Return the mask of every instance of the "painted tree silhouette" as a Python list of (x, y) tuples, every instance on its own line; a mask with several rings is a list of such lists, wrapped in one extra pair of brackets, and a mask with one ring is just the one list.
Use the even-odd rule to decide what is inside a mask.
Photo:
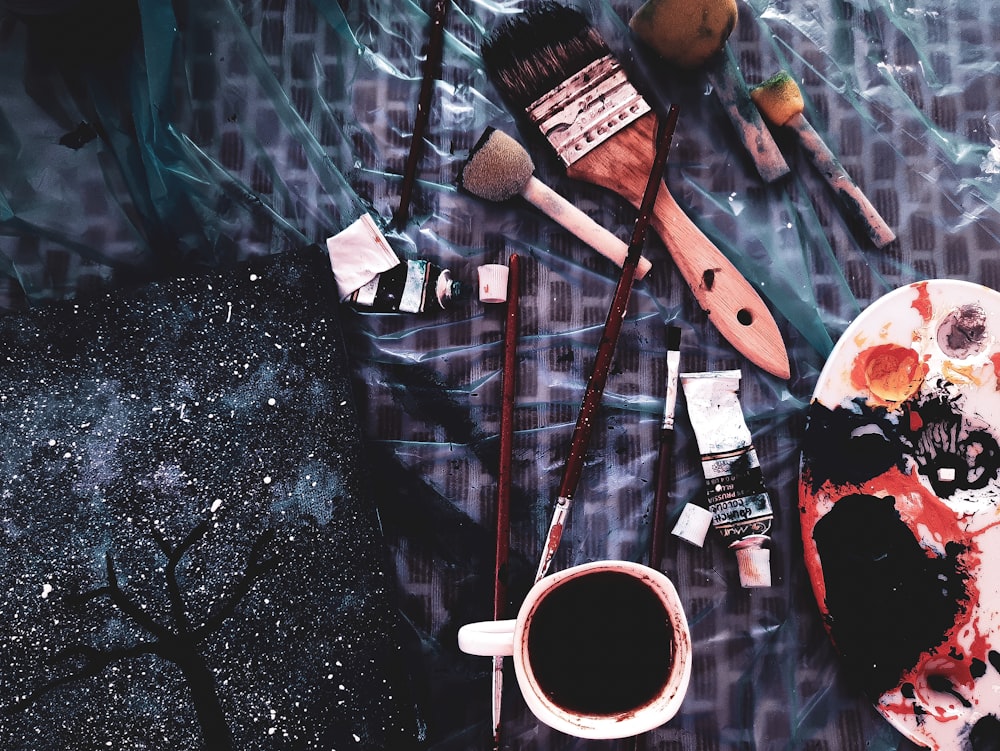
[(159, 620), (138, 605), (121, 586), (111, 553), (105, 555), (106, 585), (69, 597), (71, 602), (82, 607), (93, 601), (106, 600), (124, 617), (146, 634), (146, 638), (134, 644), (99, 647), (81, 643), (64, 649), (54, 656), (53, 662), (70, 665), (67, 673), (44, 683), (29, 691), (7, 709), (11, 713), (23, 710), (58, 688), (96, 677), (115, 663), (149, 655), (158, 657), (175, 665), (185, 680), (202, 733), (205, 748), (214, 751), (233, 751), (233, 737), (216, 690), (214, 677), (202, 653), (202, 644), (236, 613), (237, 608), (256, 582), (277, 566), (280, 559), (265, 552), (275, 536), (274, 530), (265, 530), (253, 542), (248, 552), (245, 566), (227, 596), (220, 598), (212, 611), (196, 621), (188, 611), (177, 570), (185, 555), (206, 536), (213, 520), (209, 517), (200, 522), (176, 547), (155, 527), (151, 534), (166, 561), (165, 571), (168, 611)]

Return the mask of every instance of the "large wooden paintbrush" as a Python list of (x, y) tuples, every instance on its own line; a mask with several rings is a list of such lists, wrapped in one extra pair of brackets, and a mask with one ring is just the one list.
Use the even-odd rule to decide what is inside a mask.
[[(580, 11), (552, 2), (542, 2), (505, 21), (484, 40), (481, 50), (486, 70), (503, 95), (515, 106), (523, 109), (567, 166), (567, 175), (611, 190), (638, 207), (652, 162), (656, 116), (648, 102), (637, 91), (601, 36)], [(750, 361), (782, 379), (790, 376), (788, 355), (776, 323), (761, 297), (736, 268), (688, 217), (666, 189), (659, 191), (652, 218), (653, 229), (659, 234), (704, 312), (728, 341)]]

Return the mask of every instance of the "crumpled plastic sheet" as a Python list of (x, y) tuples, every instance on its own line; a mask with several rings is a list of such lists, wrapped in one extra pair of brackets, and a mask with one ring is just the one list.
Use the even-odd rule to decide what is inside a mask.
[[(682, 114), (665, 178), (677, 201), (760, 291), (778, 319), (792, 361), (792, 377), (785, 383), (749, 364), (708, 324), (656, 236), (646, 243), (655, 270), (635, 288), (556, 568), (605, 557), (643, 560), (647, 554), (668, 322), (681, 326), (683, 370), (742, 369), (741, 399), (776, 512), (770, 589), (741, 590), (733, 556), (712, 535), (702, 550), (670, 538), (663, 568), (676, 584), (691, 624), (695, 653), (691, 686), (678, 716), (646, 737), (647, 749), (910, 749), (842, 675), (811, 595), (798, 540), (796, 481), (804, 412), (826, 356), (845, 327), (870, 302), (899, 285), (931, 277), (960, 278), (1000, 287), (997, 247), (1000, 150), (996, 45), (1000, 39), (1000, 6), (968, 0), (937, 0), (912, 7), (879, 0), (743, 1), (729, 47), (751, 85), (785, 68), (801, 83), (810, 120), (900, 236), (886, 250), (873, 250), (791, 139), (778, 133), (792, 176), (769, 186), (758, 177), (702, 74), (679, 75), (634, 42), (625, 25), (639, 0), (579, 2), (656, 107), (677, 103)], [(43, 20), (3, 15), (0, 44), (0, 305), (12, 309), (322, 241), (368, 210), (386, 224), (396, 206), (422, 74), (428, 10), (416, 2), (305, 0), (108, 3), (96, 21), (103, 34), (57, 33)], [(484, 748), (489, 734), (489, 660), (461, 655), (454, 639), (459, 625), (491, 614), (502, 307), (479, 304), (474, 294), (453, 309), (423, 316), (344, 314), (380, 508), (398, 579), (415, 679), (423, 688), (428, 749)], [(570, 180), (536, 132), (507, 107), (483, 71), (478, 48), (484, 35), (523, 6), (519, 0), (457, 0), (449, 6), (442, 74), (436, 86), (411, 220), (386, 233), (401, 258), (425, 257), (448, 267), (473, 290), (478, 266), (520, 254), (524, 261), (513, 487), (511, 606), (530, 585), (596, 345), (617, 279), (617, 270), (523, 201), (491, 204), (456, 189), (455, 177), (485, 126), (500, 126), (527, 145), (540, 178), (626, 241), (637, 213), (609, 192)], [(508, 673), (504, 711), (505, 748), (631, 748), (631, 741), (583, 741), (550, 731), (527, 712)], [(669, 525), (703, 491), (697, 449), (681, 399)]]

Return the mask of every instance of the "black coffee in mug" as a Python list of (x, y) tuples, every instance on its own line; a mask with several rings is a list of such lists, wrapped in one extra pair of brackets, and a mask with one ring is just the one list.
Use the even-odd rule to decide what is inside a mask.
[(569, 711), (587, 715), (612, 715), (642, 707), (659, 695), (669, 678), (673, 659), (673, 631), (667, 611), (657, 594), (635, 577), (622, 572), (599, 571), (570, 579), (548, 593), (535, 608), (528, 632), (528, 661), (541, 689), (552, 702)]

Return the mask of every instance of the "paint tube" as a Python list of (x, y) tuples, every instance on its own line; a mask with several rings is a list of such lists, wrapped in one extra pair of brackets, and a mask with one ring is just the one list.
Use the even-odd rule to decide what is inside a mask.
[(770, 499), (764, 485), (760, 464), (738, 398), (741, 370), (683, 373), (680, 377), (684, 392), (689, 416), (699, 449), (705, 481), (707, 507), (712, 515), (712, 524), (736, 555), (742, 587), (770, 587), (770, 551), (763, 546), (768, 542), (773, 516)]
[(462, 284), (452, 277), (450, 270), (441, 268), (425, 259), (407, 261), (381, 273), (348, 297), (348, 302), (361, 311), (423, 313), (448, 308), (462, 296)]
[(391, 247), (375, 220), (369, 214), (362, 214), (359, 218), (342, 231), (327, 239), (326, 243), (340, 299), (344, 302), (353, 293), (376, 279), (380, 273), (388, 270), (400, 264), (401, 260)]
[(371, 216), (363, 214), (360, 218), (338, 234), (327, 239), (327, 248), (341, 300), (362, 311), (418, 313), (447, 308), (461, 298), (463, 290), (460, 282), (452, 278), (451, 272), (423, 259), (401, 261)]

